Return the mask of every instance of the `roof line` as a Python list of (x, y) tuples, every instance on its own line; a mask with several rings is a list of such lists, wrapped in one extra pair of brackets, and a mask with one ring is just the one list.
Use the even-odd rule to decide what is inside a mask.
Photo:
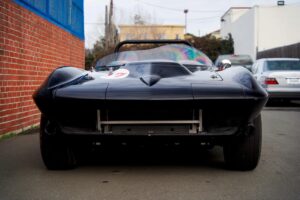
[(253, 7), (231, 7), (221, 16), (221, 20), (230, 10), (235, 9), (250, 9)]

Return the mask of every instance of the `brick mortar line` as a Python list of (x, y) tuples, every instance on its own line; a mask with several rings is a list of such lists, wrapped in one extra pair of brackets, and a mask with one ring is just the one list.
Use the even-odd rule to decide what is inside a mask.
[[(31, 48), (36, 48), (40, 49), (44, 48), (51, 49), (49, 50), (54, 51), (58, 49), (54, 47), (53, 43), (54, 42), (47, 41), (47, 44), (40, 43), (35, 41), (31, 39), (28, 40), (32, 42), (32, 43), (38, 45), (36, 46), (28, 44), (25, 44)], [(10, 33), (6, 33), (6, 32), (0, 30), (0, 32), (5, 33), (7, 34), (18, 38), (20, 39), (23, 38)], [(22, 43), (20, 42), (12, 39), (6, 38), (4, 39), (7, 40), (12, 41), (12, 43)], [(24, 49), (26, 49), (21, 47), (16, 46), (14, 46), (15, 48)], [(39, 38), (34, 38), (37, 40), (42, 40)], [(59, 42), (55, 43), (54, 44), (56, 44), (61, 43)], [(28, 50), (27, 47), (26, 50)], [(26, 33), (25, 35), (27, 35)], [(61, 42), (63, 42), (62, 40)], [(6, 44), (5, 42), (4, 44)], [(24, 41), (24, 38), (23, 39)]]
[[(31, 55), (27, 53), (25, 53), (19, 52), (20, 49), (24, 49), (23, 50), (32, 52), (32, 53), (46, 56), (50, 57), (49, 54), (50, 53), (42, 53), (34, 50), (30, 50), (22, 48), (15, 47), (13, 47), (17, 49), (17, 51), (15, 51), (4, 49), (5, 52), (14, 53), (22, 55), (26, 55), (26, 56), (30, 55), (32, 57), (37, 57), (37, 55)], [(12, 57), (8, 55), (3, 55), (1, 56), (8, 57)], [(54, 56), (55, 55), (51, 56), (54, 57)]]
[[(12, 103), (2, 104), (5, 105), (17, 104), (21, 102), (14, 102)], [(32, 100), (24, 100), (26, 101), (21, 101), (25, 103), (26, 102), (32, 102)]]
[[(28, 44), (25, 45), (31, 46), (35, 48), (41, 48), (41, 46), (45, 46), (47, 48), (45, 49), (57, 50), (57, 46), (56, 48), (54, 44), (60, 43), (67, 44), (64, 42), (66, 42), (65, 38), (63, 38), (60, 40), (44, 37), (50, 40), (44, 40), (43, 39), (44, 43), (42, 43), (36, 41), (43, 40), (37, 36), (31, 35), (24, 32), (23, 31), (24, 36), (33, 37), (33, 39), (28, 38), (30, 39), (28, 40), (33, 43), (31, 44), (36, 44), (36, 46)], [(2, 33), (9, 36), (9, 35), (17, 38), (21, 40), (24, 40), (24, 37), (21, 37), (9, 32), (4, 31), (0, 30)], [(73, 42), (72, 41), (68, 42), (71, 43), (72, 46), (76, 46), (84, 42), (80, 41)], [(9, 38), (5, 38), (6, 41), (7, 40), (18, 43), (22, 43), (20, 42)], [(10, 27), (7, 28), (17, 32), (20, 32), (20, 30), (14, 29)], [(64, 45), (68, 47), (71, 45)], [(68, 39), (72, 40), (72, 38), (67, 38)], [(4, 42), (5, 45), (5, 40)], [(6, 25), (5, 27), (7, 27)], [(78, 42), (78, 44), (76, 43)], [(54, 41), (51, 41), (52, 40)]]
[[(13, 62), (1, 61), (0, 63), (8, 64), (12, 64), (23, 65), (27, 67), (31, 67), (30, 66), (34, 67), (38, 67), (39, 66), (34, 66), (26, 64), (16, 63), (18, 62)], [(52, 67), (54, 68), (50, 67), (42, 67), (41, 68), (51, 69), (55, 69), (58, 67)], [(47, 62), (44, 63), (43, 61), (43, 64), (50, 64), (48, 62), (46, 63)], [(32, 62), (38, 62), (36, 61), (29, 61)], [(26, 61), (28, 61), (27, 59)]]
[[(17, 54), (24, 55), (28, 56), (28, 53), (23, 53), (18, 51), (14, 51), (5, 49), (4, 51), (6, 52), (13, 53)], [(32, 52), (36, 54), (42, 55), (44, 56), (51, 57), (55, 57), (55, 55), (51, 56), (48, 55), (50, 54), (46, 53), (42, 53), (32, 50), (33, 51), (29, 50)], [(14, 56), (6, 55), (1, 55), (4, 57), (12, 57)], [(39, 57), (36, 55), (29, 55), (32, 57)], [(17, 50), (23, 49), (21, 48), (17, 48), (16, 46)], [(28, 51), (27, 48), (26, 51)], [(42, 58), (45, 59), (47, 58)]]
[(0, 119), (3, 118), (12, 116), (22, 114), (29, 112), (36, 111), (39, 109), (35, 108), (27, 111), (22, 111), (14, 113), (1, 116), (0, 115)]
[[(13, 85), (3, 86), (0, 85), (0, 88), (12, 88), (16, 87), (19, 88), (23, 86), (18, 85), (17, 87), (17, 85), (11, 86)], [(32, 85), (29, 87), (38, 87), (41, 85)], [(28, 85), (25, 86), (25, 84), (23, 87), (28, 87)], [(1, 91), (1, 93), (2, 93), (2, 92)]]
[(35, 113), (37, 114), (34, 114), (27, 116), (12, 120), (3, 122), (0, 123), (0, 125), (3, 124), (12, 122), (17, 121), (19, 120), (28, 118), (33, 116), (40, 115), (40, 113)]
[[(3, 111), (4, 112), (17, 109), (22, 108), (24, 108), (34, 106), (34, 104), (32, 104), (30, 105), (20, 106), (16, 108), (6, 109), (0, 111), (0, 115)], [(5, 103), (5, 105), (6, 105), (6, 104)]]
[[(8, 58), (13, 59), (11, 58), (22, 61), (37, 62), (38, 64), (41, 63), (45, 63), (40, 61), (30, 60), (26, 59), (12, 56), (8, 56), (5, 58)], [(55, 58), (51, 59), (44, 58), (42, 59), (49, 62), (45, 62), (48, 63), (53, 63), (54, 60), (58, 60), (59, 62), (63, 62), (61, 61), (65, 62), (65, 60), (59, 59), (53, 59)], [(18, 64), (20, 63), (8, 62), (14, 64)], [(71, 58), (69, 59), (68, 57), (68, 60), (72, 60)], [(8, 61), (3, 61), (6, 62)]]
[[(11, 128), (18, 126), (23, 125), (31, 121), (27, 121), (25, 122), (20, 122), (22, 123), (15, 124), (7, 128), (2, 128), (1, 127), (0, 132), (6, 129)], [(35, 118), (34, 120), (36, 120)]]
[[(31, 92), (35, 91), (35, 89), (25, 90), (20, 89), (20, 90), (9, 91), (1, 92), (1, 94), (5, 94), (8, 93), (6, 94), (17, 92)], [(3, 88), (5, 88), (4, 86)], [(0, 110), (0, 112), (1, 112), (1, 111)]]
[(18, 98), (28, 97), (31, 95), (24, 95), (26, 96), (22, 95), (24, 96), (12, 97), (7, 97), (9, 98), (5, 97), (7, 98), (0, 97), (0, 101), (1, 100), (13, 99)]
[(37, 75), (28, 75), (24, 74), (26, 75), (22, 74), (0, 74), (0, 76), (18, 76), (16, 77), (20, 76), (24, 77), (22, 76), (29, 77), (27, 76), (32, 77), (43, 77), (45, 76)]

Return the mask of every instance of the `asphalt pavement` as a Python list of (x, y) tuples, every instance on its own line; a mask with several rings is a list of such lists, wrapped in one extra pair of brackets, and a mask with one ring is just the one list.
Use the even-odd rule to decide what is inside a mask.
[(92, 155), (76, 169), (64, 171), (48, 171), (44, 166), (40, 157), (38, 133), (23, 135), (0, 141), (0, 200), (10, 200), (61, 199), (65, 200), (70, 199), (95, 199), (99, 200), (122, 199), (138, 200), (143, 199), (181, 199), (185, 200), (192, 199), (223, 199), (238, 200), (245, 199), (300, 200), (300, 104), (289, 104), (269, 107), (262, 112), (263, 128), (263, 142), (261, 159), (257, 168), (253, 171), (244, 172), (224, 170), (222, 149), (218, 147), (208, 151), (194, 149), (184, 150), (164, 150), (163, 152), (151, 151), (144, 154), (137, 149), (126, 153), (109, 155), (104, 158), (99, 154)]

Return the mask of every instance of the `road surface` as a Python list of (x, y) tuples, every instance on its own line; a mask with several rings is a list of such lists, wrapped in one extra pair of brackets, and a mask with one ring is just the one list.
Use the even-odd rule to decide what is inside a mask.
[(263, 144), (261, 160), (258, 166), (254, 171), (246, 172), (232, 171), (224, 169), (222, 149), (217, 147), (210, 151), (168, 151), (157, 153), (138, 154), (135, 150), (135, 156), (130, 154), (112, 155), (110, 159), (102, 160), (100, 155), (91, 158), (91, 162), (86, 162), (74, 170), (64, 171), (49, 171), (45, 169), (41, 159), (39, 149), (38, 134), (23, 135), (0, 141), (0, 200), (9, 200), (60, 199), (64, 200), (69, 199), (95, 199), (100, 200), (109, 199), (128, 199), (132, 200), (139, 199), (181, 199), (185, 200), (192, 199), (228, 199), (232, 200), (249, 199), (295, 200), (300, 198), (300, 107), (268, 107), (262, 112), (263, 126)]

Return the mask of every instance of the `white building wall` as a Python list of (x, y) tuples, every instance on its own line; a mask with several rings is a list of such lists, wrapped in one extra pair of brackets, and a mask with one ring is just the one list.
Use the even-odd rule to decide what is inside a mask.
[(231, 34), (232, 26), (231, 17), (229, 13), (224, 16), (223, 17), (221, 20), (221, 26), (220, 33), (222, 38), (226, 38), (227, 37), (230, 32)]
[(222, 20), (223, 19), (221, 23), (221, 29), (220, 34), (221, 32), (221, 37), (223, 38), (227, 37), (229, 33), (231, 33), (232, 26), (235, 21), (241, 16), (249, 10), (251, 8), (235, 8), (230, 10), (223, 16)]
[(249, 55), (254, 59), (255, 59), (256, 51), (255, 42), (256, 38), (255, 31), (256, 30), (255, 23), (255, 18), (254, 18), (256, 10), (255, 9), (251, 9), (242, 16), (237, 20), (235, 22), (232, 26), (232, 35), (234, 42), (234, 53), (237, 54), (244, 54)]
[(258, 36), (257, 40), (258, 47), (258, 51), (261, 51), (273, 48), (292, 44), (300, 42), (300, 6), (278, 6), (274, 7), (258, 7), (257, 21), (258, 23), (257, 28)]
[[(285, 6), (263, 7), (256, 6), (248, 10), (234, 21), (228, 21), (228, 23), (221, 22), (221, 35), (224, 39), (231, 32), (234, 42), (234, 54), (246, 54), (250, 55), (254, 59), (256, 59), (256, 52), (278, 47), (292, 44), (300, 42), (300, 6), (289, 6)], [(223, 17), (226, 21), (227, 18), (231, 19), (230, 16), (230, 11)]]

